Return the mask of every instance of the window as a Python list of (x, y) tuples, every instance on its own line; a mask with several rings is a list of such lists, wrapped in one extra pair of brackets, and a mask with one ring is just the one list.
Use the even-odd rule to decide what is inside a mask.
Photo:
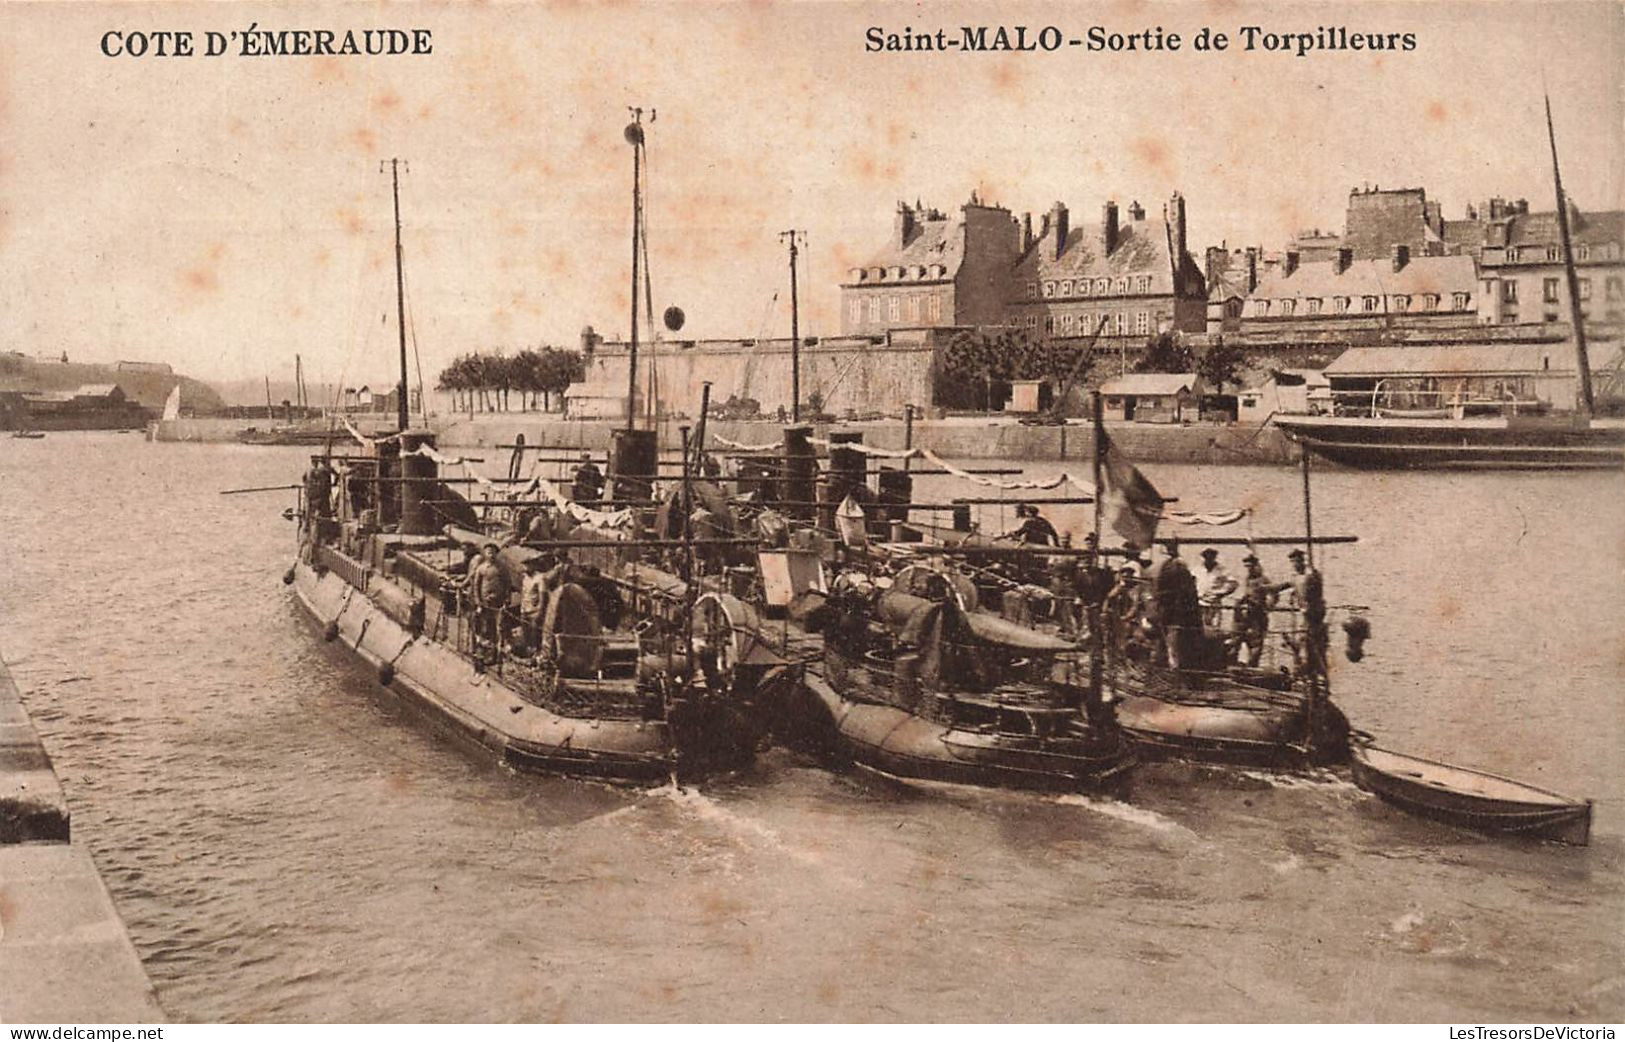
[(1148, 311), (1140, 311), (1136, 314), (1135, 325), (1135, 331), (1137, 334), (1144, 335), (1149, 333), (1150, 324), (1149, 323), (1150, 317)]
[(1576, 260), (1589, 260), (1590, 246), (1586, 244), (1580, 244), (1574, 248)]
[(1266, 299), (1260, 299), (1255, 302), (1255, 315), (1260, 316), (1268, 316), (1270, 309), (1270, 302)]
[(1518, 299), (1517, 290), (1517, 281), (1509, 279), (1502, 283), (1502, 301), (1509, 303), (1516, 303)]
[(1470, 295), (1464, 292), (1457, 292), (1452, 295), (1452, 300), (1453, 310), (1462, 311), (1466, 310), (1468, 307)]
[(1036, 315), (1030, 314), (1025, 317), (1025, 327), (1030, 330), (1035, 329), (1037, 324), (1037, 320)]
[(1322, 300), (1319, 298), (1312, 298), (1307, 301), (1307, 312), (1311, 315), (1317, 315), (1321, 313), (1322, 305)]
[(1061, 327), (1063, 334), (1069, 336), (1073, 333), (1074, 317), (1070, 312), (1061, 316)]
[(1108, 293), (1109, 289), (1109, 280), (1105, 278), (1098, 278), (1095, 282), (1095, 291), (1097, 295), (1104, 295)]
[(888, 321), (895, 322), (900, 321), (900, 301), (898, 297), (894, 296), (887, 297), (887, 313)]
[(1047, 336), (1055, 334), (1055, 317), (1051, 315), (1046, 315), (1044, 321), (1044, 330)]
[(1425, 311), (1433, 311), (1437, 309), (1440, 298), (1438, 294), (1429, 293), (1424, 295), (1423, 302), (1423, 307)]
[(1506, 261), (1509, 263), (1515, 263), (1519, 261), (1520, 251), (1518, 247), (1508, 247), (1506, 250)]
[(1071, 297), (1073, 290), (1073, 282), (1069, 279), (1067, 280), (1062, 280), (1060, 286), (1060, 295), (1064, 297)]
[(1362, 301), (1362, 307), (1365, 312), (1374, 312), (1378, 310), (1379, 300), (1378, 296), (1366, 295)]
[(1138, 292), (1143, 293), (1149, 292), (1151, 288), (1151, 277), (1148, 275), (1140, 275), (1137, 282)]
[(1037, 283), (1033, 282), (1027, 283), (1027, 295), (1029, 299), (1037, 297), (1038, 292)]
[(1126, 334), (1128, 330), (1127, 312), (1118, 312), (1115, 317), (1115, 332), (1120, 335)]
[(940, 295), (932, 295), (928, 300), (928, 311), (929, 321), (935, 323), (941, 321), (941, 309), (942, 299)]
[(854, 298), (849, 303), (849, 322), (854, 325), (861, 323), (862, 319), (862, 302)]
[(1561, 259), (1561, 251), (1558, 245), (1553, 244), (1546, 247), (1546, 259), (1550, 261), (1556, 261)]
[(877, 324), (880, 320), (880, 301), (879, 297), (871, 297), (869, 300), (869, 321)]
[(1580, 278), (1577, 280), (1579, 299), (1585, 301), (1591, 299), (1591, 282), (1589, 278)]
[(1396, 294), (1391, 299), (1391, 307), (1394, 312), (1404, 312), (1408, 310), (1410, 302), (1410, 296), (1403, 294)]
[(1606, 299), (1611, 302), (1625, 299), (1625, 281), (1619, 276), (1608, 276), (1605, 285), (1605, 291)]
[(1283, 299), (1280, 304), (1280, 312), (1282, 316), (1292, 316), (1295, 312), (1296, 301), (1293, 299)]
[(1334, 309), (1337, 314), (1346, 314), (1348, 310), (1350, 302), (1350, 298), (1345, 296), (1339, 296), (1334, 298)]
[(1091, 290), (1091, 282), (1087, 279), (1080, 279), (1077, 283), (1077, 293), (1081, 296), (1086, 296), (1090, 294)]
[(1559, 299), (1559, 280), (1556, 278), (1545, 278), (1543, 281), (1543, 301), (1549, 303), (1556, 303)]
[(1049, 298), (1055, 296), (1056, 285), (1053, 280), (1043, 282), (1043, 293), (1044, 297)]
[(1129, 283), (1127, 276), (1123, 276), (1116, 279), (1116, 293), (1125, 295), (1128, 291)]

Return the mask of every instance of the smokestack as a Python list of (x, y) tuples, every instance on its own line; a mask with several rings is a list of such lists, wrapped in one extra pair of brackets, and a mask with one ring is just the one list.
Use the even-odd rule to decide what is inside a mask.
[(1103, 244), (1104, 252), (1109, 255), (1115, 250), (1119, 240), (1118, 211), (1115, 201), (1109, 201), (1103, 206), (1102, 229)]
[(1052, 217), (1051, 223), (1054, 227), (1056, 239), (1055, 258), (1059, 259), (1064, 252), (1069, 231), (1069, 213), (1067, 207), (1061, 202), (1057, 201), (1052, 207), (1051, 211)]
[(1341, 247), (1338, 249), (1334, 269), (1334, 273), (1340, 275), (1347, 271), (1352, 262), (1353, 256), (1353, 250), (1349, 247)]
[(1393, 272), (1399, 272), (1408, 264), (1410, 257), (1409, 245), (1405, 244), (1395, 244), (1392, 248), (1392, 268)]
[(1291, 276), (1298, 269), (1301, 255), (1299, 250), (1288, 250), (1285, 254), (1285, 258), (1283, 266), (1283, 272), (1285, 276)]

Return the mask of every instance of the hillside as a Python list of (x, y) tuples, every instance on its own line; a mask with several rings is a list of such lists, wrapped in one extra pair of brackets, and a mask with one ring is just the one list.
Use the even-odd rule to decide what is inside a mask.
[(170, 392), (178, 382), (182, 387), (182, 400), (185, 407), (200, 415), (220, 410), (224, 406), (221, 397), (209, 386), (189, 377), (158, 372), (119, 371), (115, 365), (103, 364), (44, 361), (11, 352), (0, 353), (0, 390), (17, 391), (70, 391), (87, 384), (117, 383), (130, 399), (155, 412), (161, 411)]

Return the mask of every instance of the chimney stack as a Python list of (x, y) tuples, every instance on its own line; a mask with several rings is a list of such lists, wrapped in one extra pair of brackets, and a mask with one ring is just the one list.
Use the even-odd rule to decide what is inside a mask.
[(1187, 251), (1186, 212), (1185, 201), (1180, 193), (1176, 191), (1171, 195), (1168, 212), (1169, 228), (1174, 254), (1170, 261), (1176, 271), (1181, 270)]
[(1258, 250), (1254, 247), (1248, 247), (1245, 252), (1246, 272), (1246, 282), (1249, 295), (1256, 290), (1258, 281)]
[(1061, 202), (1057, 201), (1053, 205), (1051, 211), (1051, 223), (1055, 232), (1056, 242), (1054, 255), (1056, 259), (1060, 258), (1064, 252), (1069, 231), (1069, 213), (1067, 207)]
[(1285, 254), (1285, 258), (1283, 266), (1283, 271), (1284, 275), (1290, 277), (1298, 269), (1301, 255), (1299, 250), (1288, 250)]
[(1104, 252), (1108, 255), (1115, 250), (1119, 240), (1118, 211), (1115, 201), (1109, 201), (1103, 206), (1102, 228)]
[(1334, 273), (1340, 275), (1347, 271), (1352, 262), (1353, 256), (1353, 249), (1347, 246), (1338, 248), (1334, 269)]
[(916, 214), (905, 201), (899, 201), (894, 224), (894, 238), (899, 249), (906, 247), (915, 235), (916, 227)]
[(1395, 244), (1392, 248), (1392, 268), (1393, 272), (1399, 272), (1408, 264), (1410, 257), (1410, 252), (1408, 244)]
[(1032, 218), (1031, 212), (1025, 212), (1022, 216), (1022, 232), (1021, 249), (1024, 254), (1032, 249), (1034, 237)]
[(1145, 212), (1142, 206), (1136, 201), (1131, 202), (1128, 212), (1130, 220), (1134, 222), (1139, 222), (1144, 220)]

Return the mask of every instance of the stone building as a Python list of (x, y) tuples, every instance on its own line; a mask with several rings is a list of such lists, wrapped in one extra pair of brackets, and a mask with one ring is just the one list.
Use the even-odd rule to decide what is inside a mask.
[(1154, 333), (1171, 330), (1202, 332), (1206, 322), (1207, 298), (1202, 271), (1187, 249), (1185, 199), (1175, 192), (1160, 219), (1148, 220), (1141, 204), (1133, 201), (1122, 215), (1115, 201), (1104, 203), (1100, 224), (1074, 223), (1065, 204), (1056, 202), (1035, 234), (1030, 231), (1030, 220), (1024, 220), (1022, 254), (1014, 269), (1006, 323), (1055, 337), (1089, 336), (1105, 321), (1103, 335), (1143, 339)]
[[(1479, 214), (1479, 240), (1480, 318), (1488, 324), (1570, 323), (1571, 313), (1557, 211), (1530, 214), (1525, 207), (1500, 208), (1494, 199)], [(1625, 211), (1583, 213), (1570, 203), (1569, 221), (1581, 314), (1588, 330), (1596, 326), (1625, 325)]]
[(1301, 264), (1296, 251), (1288, 251), (1284, 265), (1261, 279), (1243, 309), (1241, 328), (1244, 333), (1304, 334), (1336, 331), (1339, 335), (1475, 325), (1478, 321), (1476, 301), (1478, 283), (1474, 259), (1466, 256), (1413, 256), (1407, 244), (1396, 244), (1382, 260), (1354, 258), (1353, 247), (1343, 246), (1333, 261)]
[(841, 288), (842, 335), (873, 335), (900, 328), (1001, 324), (1012, 264), (1018, 259), (1019, 233), (1008, 209), (982, 203), (974, 194), (956, 218), (918, 204), (899, 203), (890, 240), (862, 266), (851, 270)]

